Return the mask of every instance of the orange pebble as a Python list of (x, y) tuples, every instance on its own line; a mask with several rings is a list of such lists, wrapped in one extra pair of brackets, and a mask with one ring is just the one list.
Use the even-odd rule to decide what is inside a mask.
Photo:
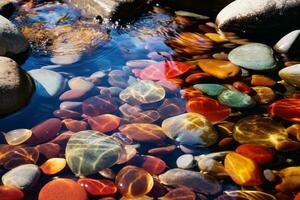
[(257, 86), (273, 86), (277, 83), (274, 80), (266, 76), (262, 75), (252, 75), (251, 82), (252, 85)]
[(300, 200), (300, 192), (298, 192), (294, 199), (295, 200)]
[(24, 193), (19, 189), (15, 187), (7, 186), (2, 185), (1, 187), (0, 185), (0, 200), (20, 200), (24, 197)]
[(64, 169), (66, 165), (66, 160), (63, 158), (51, 158), (41, 165), (40, 168), (43, 173), (47, 175), (53, 175), (58, 173)]
[(88, 196), (86, 191), (76, 182), (70, 179), (59, 178), (54, 180), (47, 183), (41, 190), (39, 194), (38, 200), (88, 200)]
[(274, 158), (274, 152), (271, 150), (263, 146), (255, 144), (242, 144), (244, 145), (240, 145), (236, 150), (236, 152), (240, 154), (253, 160), (259, 164), (267, 164), (271, 162)]

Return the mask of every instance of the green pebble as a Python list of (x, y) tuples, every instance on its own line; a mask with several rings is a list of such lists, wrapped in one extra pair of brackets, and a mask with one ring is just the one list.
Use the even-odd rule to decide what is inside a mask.
[(240, 109), (244, 108), (248, 108), (253, 107), (256, 103), (252, 98), (252, 97), (248, 95), (238, 91), (228, 90), (224, 91), (218, 96), (219, 101), (224, 104), (230, 107)]
[(225, 90), (227, 89), (223, 86), (219, 84), (197, 84), (193, 86), (195, 89), (199, 90), (204, 93), (210, 96), (217, 96), (221, 94), (224, 90)]

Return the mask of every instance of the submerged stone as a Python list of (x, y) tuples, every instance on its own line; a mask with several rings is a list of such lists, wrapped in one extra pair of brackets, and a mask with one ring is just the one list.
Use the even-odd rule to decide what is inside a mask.
[(291, 48), (293, 45), (295, 41), (296, 41), (300, 34), (300, 30), (294, 30), (283, 37), (278, 41), (274, 47), (275, 50), (280, 53), (288, 53)]
[(269, 147), (273, 147), (279, 142), (288, 140), (288, 135), (284, 127), (280, 124), (272, 120), (271, 118), (254, 115), (255, 116), (249, 116), (242, 119), (236, 123), (233, 135), (235, 140), (242, 144), (257, 144)]
[(40, 169), (44, 174), (49, 175), (54, 175), (60, 172), (65, 168), (66, 164), (67, 164), (65, 159), (63, 158), (50, 158), (44, 163), (40, 166)]
[(166, 135), (170, 138), (175, 140), (180, 143), (188, 145), (203, 146), (205, 147), (213, 145), (217, 141), (218, 137), (217, 133), (210, 122), (202, 115), (195, 113), (190, 112), (182, 115), (172, 117), (167, 119), (163, 121), (162, 125), (162, 129)]
[(300, 64), (298, 64), (296, 65), (291, 66), (281, 69), (279, 72), (279, 76), (287, 83), (297, 88), (300, 88)]
[(113, 113), (114, 112), (118, 109), (117, 107), (118, 105), (116, 99), (114, 98), (103, 95), (97, 95), (99, 96), (94, 96), (87, 99), (82, 103), (82, 109), (83, 113), (89, 116), (95, 116), (103, 114)]
[(118, 191), (124, 196), (128, 198), (134, 198), (143, 196), (150, 192), (154, 184), (154, 182), (152, 176), (146, 171), (144, 169), (129, 165), (120, 170), (116, 177), (116, 184), (118, 188)]
[(242, 67), (246, 69), (258, 71), (262, 71), (274, 69), (276, 66), (276, 62), (273, 55), (273, 50), (268, 46), (264, 44), (258, 43), (252, 43), (244, 45), (243, 45), (234, 49), (229, 53), (228, 58), (231, 62)]
[(259, 164), (267, 164), (271, 162), (274, 158), (274, 152), (270, 149), (269, 149), (264, 146), (259, 145), (255, 144), (242, 144), (244, 145), (240, 145), (236, 150), (236, 152), (242, 155), (251, 159)]
[(10, 145), (17, 145), (21, 144), (25, 142), (31, 137), (32, 133), (32, 131), (27, 129), (15, 129), (17, 130), (13, 130), (6, 133), (4, 133), (4, 138), (5, 136), (6, 142)]
[(288, 121), (299, 123), (300, 121), (300, 99), (292, 98), (288, 98), (286, 99), (278, 100), (269, 106), (269, 114), (273, 117), (277, 117), (282, 119)]
[(92, 129), (96, 131), (102, 132), (104, 133), (112, 131), (118, 128), (120, 124), (120, 118), (114, 115), (109, 114), (105, 114), (103, 115), (99, 115), (94, 117), (90, 117), (88, 118), (88, 122)]
[(219, 101), (224, 104), (230, 107), (238, 109), (242, 109), (249, 108), (255, 106), (256, 103), (252, 97), (244, 93), (238, 91), (230, 90), (225, 90), (225, 91), (221, 93), (218, 97)]
[(125, 135), (134, 140), (142, 142), (161, 142), (165, 140), (166, 138), (165, 133), (164, 135), (163, 129), (159, 126), (153, 124), (141, 123), (132, 123), (134, 124), (129, 124), (121, 126), (119, 129), (121, 133)]
[(2, 176), (2, 181), (4, 185), (9, 186), (13, 186), (18, 188), (22, 190), (24, 189), (28, 189), (35, 185), (38, 180), (40, 176), (40, 171), (38, 166), (31, 164), (25, 164), (27, 165), (22, 165), (10, 170)]
[(32, 135), (27, 142), (32, 145), (40, 144), (48, 141), (54, 138), (59, 131), (60, 131), (62, 127), (62, 123), (61, 120), (55, 118), (51, 118), (35, 126), (31, 129), (32, 133)]
[(88, 200), (88, 196), (86, 191), (77, 183), (71, 179), (62, 178), (58, 178), (49, 182), (45, 185), (42, 188), (39, 193), (38, 200)]
[(126, 103), (119, 107), (119, 109), (123, 116), (123, 119), (131, 123), (152, 123), (156, 121), (160, 118), (159, 109), (157, 110), (159, 111), (153, 110), (149, 110), (143, 111), (140, 106), (132, 106)]
[(121, 145), (114, 140), (113, 138), (96, 131), (81, 131), (71, 136), (67, 144), (66, 149), (66, 158), (68, 165), (71, 169), (74, 174), (78, 176), (83, 175), (83, 176), (88, 175), (94, 174), (103, 169), (108, 168), (112, 166), (117, 162), (120, 157), (121, 151)]
[(66, 79), (60, 74), (56, 72), (50, 70), (42, 69), (36, 69), (28, 72), (32, 77), (35, 80), (37, 89), (37, 94), (41, 96), (42, 97), (50, 98), (59, 96), (64, 90), (66, 85)]
[(4, 147), (0, 147), (0, 164), (6, 169), (12, 169), (21, 165), (28, 164), (34, 164), (38, 161), (39, 157), (39, 152), (33, 147), (27, 146), (29, 147), (23, 146), (6, 146)]
[(186, 187), (182, 187), (174, 189), (173, 189), (169, 191), (166, 195), (161, 198), (163, 200), (196, 200), (196, 194), (190, 189)]
[(226, 79), (230, 78), (235, 77), (240, 73), (240, 68), (236, 65), (227, 61), (222, 60), (206, 59), (200, 59), (198, 63), (198, 64), (203, 71), (219, 79)]
[(228, 153), (226, 157), (224, 163), (226, 171), (235, 183), (239, 185), (246, 186), (257, 186), (262, 184), (264, 180), (262, 172), (258, 165), (252, 160), (239, 154), (235, 153)]
[(210, 96), (217, 96), (221, 94), (224, 90), (225, 90), (227, 89), (223, 86), (218, 84), (197, 84), (193, 86), (195, 89), (199, 90), (204, 93)]
[(199, 97), (188, 100), (186, 107), (187, 107), (187, 111), (201, 114), (202, 115), (207, 118), (210, 122), (219, 122), (224, 120), (228, 118), (231, 113), (231, 109), (225, 105), (221, 104), (219, 101), (206, 97)]
[(121, 92), (119, 96), (121, 100), (128, 103), (132, 105), (138, 105), (143, 104), (154, 103), (162, 100), (165, 96), (165, 91), (163, 87), (157, 84), (152, 81), (142, 80), (143, 81), (138, 81), (135, 83), (131, 85)]
[(182, 186), (187, 187), (196, 192), (198, 192), (209, 195), (213, 195), (219, 193), (221, 190), (221, 186), (216, 179), (212, 176), (193, 171), (186, 170), (177, 168), (169, 170), (160, 176), (159, 175), (159, 180), (164, 184), (169, 186), (173, 186), (177, 187)]
[(117, 188), (113, 182), (109, 180), (103, 179), (98, 180), (89, 178), (81, 178), (76, 182), (79, 184), (90, 194), (93, 195), (112, 195), (116, 193), (117, 192)]
[(19, 200), (23, 199), (24, 195), (25, 194), (21, 191), (23, 190), (18, 189), (17, 187), (7, 186), (2, 185), (1, 187), (0, 185), (0, 199), (3, 200)]

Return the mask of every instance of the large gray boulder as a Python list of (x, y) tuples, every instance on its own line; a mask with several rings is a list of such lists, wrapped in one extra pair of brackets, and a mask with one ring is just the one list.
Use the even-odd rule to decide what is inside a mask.
[(9, 58), (5, 57), (0, 57), (0, 117), (3, 117), (7, 115), (17, 111), (28, 103), (33, 93), (35, 88), (34, 83), (30, 76), (20, 68), (16, 62)]
[(91, 17), (101, 16), (104, 19), (109, 19), (113, 21), (120, 20), (126, 21), (132, 19), (143, 12), (147, 5), (147, 0), (67, 0), (65, 1), (70, 3), (76, 7), (81, 9), (84, 16)]
[(277, 32), (286, 33), (300, 26), (300, 0), (236, 0), (224, 8), (218, 15), (216, 19), (217, 24), (219, 29), (223, 31), (231, 31), (249, 33), (253, 33), (257, 34), (260, 33), (264, 34)]
[(7, 17), (8, 17), (14, 12), (15, 8), (14, 4), (13, 4), (12, 0), (0, 0), (0, 15)]
[(28, 52), (29, 48), (29, 44), (20, 30), (12, 23), (7, 19), (4, 17), (0, 15), (0, 56), (4, 56), (12, 58), (17, 60), (18, 61), (23, 59), (24, 55)]

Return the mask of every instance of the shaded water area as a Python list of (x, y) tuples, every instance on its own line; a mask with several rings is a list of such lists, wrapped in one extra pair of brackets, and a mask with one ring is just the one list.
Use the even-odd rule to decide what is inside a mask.
[[(273, 39), (244, 39), (233, 33), (218, 34), (212, 19), (204, 16), (171, 11), (156, 7), (133, 22), (125, 25), (109, 24), (101, 25), (94, 19), (87, 19), (81, 16), (79, 11), (66, 4), (56, 2), (32, 6), (25, 5), (10, 18), (22, 31), (31, 44), (32, 50), (30, 57), (20, 66), (43, 84), (37, 83), (37, 90), (28, 106), (17, 113), (0, 120), (1, 131), (6, 132), (18, 129), (28, 129), (26, 133), (20, 130), (15, 133), (24, 136), (24, 142), (19, 142), (16, 146), (8, 145), (8, 137), (0, 136), (0, 175), (22, 164), (33, 163), (41, 167), (42, 173), (36, 185), (24, 191), (25, 195), (24, 199), (43, 199), (59, 188), (67, 188), (68, 184), (74, 191), (75, 198), (87, 199), (86, 194), (70, 183), (58, 183), (51, 188), (42, 189), (44, 196), (38, 198), (41, 188), (55, 178), (68, 178), (77, 181), (80, 175), (79, 183), (87, 188), (89, 195), (88, 199), (98, 199), (109, 196), (118, 199), (159, 199), (170, 200), (177, 196), (187, 199), (251, 199), (255, 200), (268, 199), (293, 199), (300, 188), (299, 145), (296, 141), (300, 139), (299, 93), (295, 88), (283, 83), (278, 74), (279, 69), (298, 63), (297, 59), (275, 54), (276, 60), (271, 60), (272, 69), (265, 71), (244, 69), (228, 61), (228, 53), (237, 47), (253, 42), (262, 42), (270, 46), (274, 45)], [(64, 81), (52, 83), (50, 75), (36, 73), (35, 69), (44, 69), (56, 72), (62, 76)], [(44, 164), (49, 158), (67, 158), (67, 166), (54, 173), (47, 167), (52, 166), (54, 171), (60, 168), (58, 160)], [(51, 87), (61, 91), (56, 94), (50, 94), (43, 87), (48, 78)], [(92, 180), (103, 180), (94, 188)], [(289, 173), (295, 173), (295, 178), (289, 177)], [(278, 68), (272, 68), (276, 61)], [(118, 174), (116, 179), (113, 174)], [(106, 191), (102, 190), (105, 185)]]

